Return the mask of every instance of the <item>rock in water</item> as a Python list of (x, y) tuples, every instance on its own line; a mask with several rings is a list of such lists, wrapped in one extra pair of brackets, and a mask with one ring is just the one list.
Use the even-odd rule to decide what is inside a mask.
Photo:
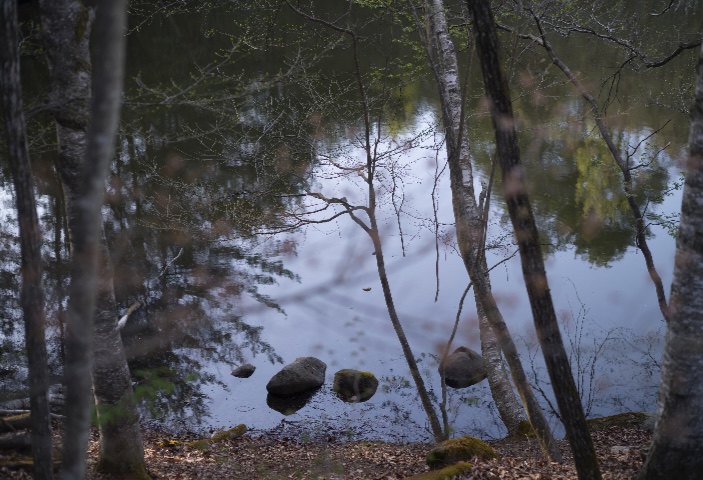
[(344, 369), (335, 373), (333, 390), (343, 401), (350, 402), (363, 402), (371, 398), (375, 393), (379, 383), (375, 376), (371, 373), (352, 369)]
[(270, 394), (282, 396), (289, 396), (304, 392), (318, 387), (324, 384), (326, 368), (326, 364), (317, 358), (311, 357), (299, 357), (290, 364), (286, 366), (271, 378), (266, 387)]
[(241, 378), (248, 378), (253, 374), (255, 370), (255, 366), (247, 363), (247, 364), (242, 365), (233, 370), (231, 374), (236, 377)]
[[(482, 381), (487, 377), (487, 373), (484, 360), (482, 356), (476, 352), (466, 347), (458, 347), (454, 352), (447, 357), (444, 366), (445, 381), (448, 386), (456, 389), (469, 387)], [(442, 367), (440, 364), (440, 374)]]
[(294, 395), (290, 396), (283, 396), (268, 394), (266, 401), (268, 406), (272, 409), (284, 415), (290, 415), (295, 413), (306, 405), (320, 389), (319, 386), (318, 388)]

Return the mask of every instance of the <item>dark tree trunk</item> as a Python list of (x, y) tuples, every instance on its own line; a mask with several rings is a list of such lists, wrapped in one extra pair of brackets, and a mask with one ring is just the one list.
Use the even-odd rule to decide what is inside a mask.
[(105, 472), (139, 474), (138, 478), (146, 478), (143, 447), (139, 422), (130, 374), (115, 315), (117, 309), (113, 285), (113, 272), (104, 231), (101, 224), (101, 237), (99, 257), (99, 280), (95, 315), (94, 362), (92, 373), (101, 443), (100, 448), (98, 469)]
[(659, 480), (672, 479), (691, 480), (703, 478), (703, 239), (703, 48), (697, 68), (697, 81), (689, 135), (689, 154), (682, 202), (680, 227), (678, 232), (674, 272), (669, 305), (669, 320), (662, 369), (662, 379), (659, 396), (658, 416), (652, 445), (639, 478), (643, 480)]
[(584, 479), (601, 479), (597, 458), (561, 337), (548, 284), (537, 230), (529, 200), (518, 146), (516, 130), (507, 82), (503, 75), (499, 54), (499, 45), (489, 0), (466, 0), (472, 17), (477, 50), (481, 64), (484, 84), (491, 106), (491, 113), (496, 139), (497, 156), (502, 169), (504, 195), (520, 251), (523, 273), (536, 329), (561, 415), (573, 454), (579, 478)]
[(34, 465), (34, 479), (51, 479), (53, 475), (52, 468), (52, 449), (49, 408), (47, 395), (48, 381), (45, 329), (46, 320), (42, 282), (41, 237), (35, 202), (35, 197), (21, 96), (17, 11), (16, 1), (5, 1), (0, 8), (0, 23), (2, 30), (0, 37), (0, 85), (7, 138), (8, 156), (11, 164), (20, 237), (22, 282), (21, 301), (25, 326), (25, 339), (28, 361), (28, 376), (31, 416), (31, 436)]
[[(93, 332), (98, 284), (113, 281), (107, 277), (98, 282), (100, 250), (104, 247), (101, 223), (101, 209), (104, 198), (104, 182), (113, 153), (121, 100), (126, 18), (126, 4), (124, 0), (99, 2), (95, 10), (95, 26), (93, 34), (92, 63), (88, 54), (93, 10), (74, 0), (55, 1), (41, 1), (43, 35), (50, 67), (52, 86), (51, 104), (56, 118), (60, 152), (58, 168), (67, 190), (72, 251), (70, 298), (67, 315), (66, 384), (68, 388), (66, 411), (69, 419), (66, 425), (63, 478), (83, 478), (85, 474), (85, 454), (93, 401), (91, 394), (91, 373), (93, 365)], [(111, 375), (106, 378), (98, 376), (105, 371), (107, 359), (99, 359), (96, 363), (98, 374), (93, 376), (94, 383), (107, 382), (95, 387), (99, 407), (104, 409), (101, 401), (111, 396), (98, 394), (113, 387), (114, 375), (126, 376), (126, 380), (117, 384), (119, 392), (129, 377), (125, 362), (112, 366)], [(135, 473), (144, 474), (143, 454), (136, 460), (128, 457), (129, 451), (111, 451), (107, 462), (120, 458)], [(105, 317), (111, 316), (113, 324), (113, 341), (116, 334), (116, 311), (101, 312), (96, 323), (98, 335), (110, 330), (104, 328)], [(110, 404), (111, 415), (134, 408), (132, 395), (125, 402)], [(101, 454), (117, 442), (101, 437)], [(132, 440), (136, 450), (141, 452), (141, 440), (138, 434)], [(92, 98), (90, 116), (85, 105)], [(101, 428), (101, 433), (116, 433), (116, 429), (108, 430)], [(100, 262), (110, 261), (104, 253)], [(91, 98), (91, 64), (93, 69)], [(105, 340), (99, 337), (101, 346)], [(134, 431), (130, 420), (130, 432)]]
[[(449, 33), (441, 0), (425, 1), (425, 21), (417, 21), (419, 27), (425, 25), (425, 33), (421, 35), (438, 88), (445, 131), (445, 138), (458, 246), (466, 269), (474, 285), (477, 313), (489, 321), (480, 323), (483, 354), (489, 364), (489, 383), (501, 416), (510, 433), (517, 433), (523, 416), (505, 372), (500, 354), (490, 340), (495, 339), (506, 358), (516, 389), (546, 457), (554, 461), (561, 461), (561, 454), (547, 422), (530, 386), (515, 345), (493, 296), (485, 256), (481, 249), (485, 218), (476, 203), (474, 190), (471, 157), (468, 140), (463, 138), (462, 99), (459, 86), (456, 54)], [(483, 331), (489, 326), (492, 332)]]

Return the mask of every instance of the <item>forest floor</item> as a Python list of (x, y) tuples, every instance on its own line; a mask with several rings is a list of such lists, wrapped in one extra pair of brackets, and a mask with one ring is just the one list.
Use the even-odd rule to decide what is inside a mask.
[[(280, 435), (248, 433), (238, 437), (208, 444), (204, 449), (186, 445), (192, 438), (173, 439), (148, 430), (144, 435), (145, 454), (149, 472), (154, 479), (325, 479), (329, 480), (354, 479), (402, 479), (428, 471), (424, 458), (431, 448), (431, 444), (413, 443), (404, 444), (363, 441), (342, 441), (333, 437), (313, 441), (281, 437)], [(488, 442), (502, 455), (501, 459), (489, 461), (473, 460), (474, 468), (460, 479), (577, 479), (567, 441), (559, 441), (564, 457), (564, 464), (546, 462), (541, 457), (538, 444), (534, 438), (511, 438)], [(633, 479), (641, 466), (651, 439), (651, 431), (618, 426), (605, 428), (592, 432), (604, 479)], [(115, 480), (94, 470), (98, 447), (97, 433), (92, 434), (89, 449), (89, 480)], [(32, 477), (28, 470), (0, 468), (0, 479), (27, 479)]]

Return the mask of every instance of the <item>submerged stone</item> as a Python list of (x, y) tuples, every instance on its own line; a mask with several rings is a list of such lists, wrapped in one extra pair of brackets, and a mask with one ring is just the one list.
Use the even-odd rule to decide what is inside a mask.
[(255, 371), (256, 367), (251, 364), (246, 363), (240, 366), (233, 370), (231, 374), (236, 377), (241, 378), (249, 378)]
[(480, 354), (464, 346), (458, 348), (450, 354), (439, 368), (440, 374), (444, 371), (446, 385), (456, 389), (468, 387), (478, 383), (487, 378), (487, 373), (484, 359)]
[(343, 401), (350, 402), (364, 402), (371, 398), (376, 392), (379, 382), (373, 373), (351, 369), (344, 369), (335, 373), (333, 390)]
[(315, 394), (319, 391), (319, 388), (311, 390), (292, 396), (281, 396), (270, 394), (267, 395), (266, 403), (272, 409), (284, 415), (292, 415), (305, 406)]

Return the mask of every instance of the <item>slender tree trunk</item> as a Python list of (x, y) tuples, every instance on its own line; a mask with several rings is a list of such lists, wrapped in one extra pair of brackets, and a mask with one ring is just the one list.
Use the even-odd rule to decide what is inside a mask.
[(21, 299), (25, 328), (25, 340), (28, 362), (28, 376), (31, 418), (31, 433), (34, 479), (49, 479), (53, 478), (52, 459), (52, 447), (49, 408), (47, 394), (48, 380), (45, 332), (46, 318), (42, 282), (41, 233), (37, 215), (34, 190), (21, 94), (19, 54), (19, 31), (17, 17), (17, 5), (15, 1), (4, 1), (0, 7), (0, 23), (3, 27), (0, 36), (0, 86), (7, 138), (8, 156), (11, 164), (20, 236), (22, 284)]
[[(562, 462), (561, 453), (543, 413), (531, 388), (520, 359), (519, 354), (496, 302), (491, 290), (488, 275), (478, 275), (475, 270), (479, 270), (474, 264), (470, 264), (465, 259), (465, 265), (474, 279), (474, 286), (475, 294), (499, 341), (518, 393), (544, 454), (553, 461)], [(485, 259), (481, 260), (485, 273)]]
[(468, 140), (462, 140), (462, 96), (460, 92), (456, 53), (448, 31), (442, 0), (431, 0), (425, 4), (425, 17), (426, 33), (424, 43), (438, 87), (445, 129), (445, 142), (448, 160), (458, 244), (467, 271), (473, 283), (479, 318), (484, 314), (487, 322), (483, 322), (483, 329), (489, 323), (493, 332), (481, 332), (482, 348), (487, 347), (484, 356), (490, 364), (489, 369), (489, 384), (502, 418), (510, 433), (517, 433), (523, 416), (505, 372), (500, 354), (487, 340), (495, 338), (504, 354), (520, 397), (546, 456), (555, 461), (561, 461), (561, 455), (547, 422), (531, 389), (514, 343), (493, 296), (485, 257), (479, 249), (485, 222), (475, 200), (472, 169)]
[(482, 355), (485, 360), (487, 372), (487, 378), (492, 395), (500, 416), (508, 431), (508, 435), (518, 435), (522, 430), (522, 426), (528, 421), (523, 408), (517, 400), (511, 383), (505, 368), (498, 340), (482, 307), (479, 299), (475, 297), (479, 327)]
[(687, 169), (683, 193), (680, 224), (678, 232), (674, 271), (669, 307), (670, 316), (668, 326), (662, 368), (662, 380), (659, 393), (658, 416), (651, 448), (639, 477), (643, 480), (668, 479), (694, 480), (703, 478), (703, 240), (703, 47), (697, 68), (697, 80), (689, 136), (689, 153), (686, 165)]
[(370, 214), (372, 228), (367, 232), (373, 241), (378, 272), (381, 283), (385, 301), (391, 322), (401, 345), (402, 350), (414, 381), (423, 407), (427, 415), (434, 438), (438, 442), (446, 440), (447, 436), (443, 430), (426, 388), (407, 338), (405, 334), (395, 308), (385, 266), (381, 242), (377, 227), (374, 212)]
[[(72, 248), (72, 275), (67, 323), (67, 350), (66, 383), (68, 387), (66, 411), (70, 419), (66, 427), (63, 476), (67, 478), (83, 478), (85, 474), (85, 451), (92, 410), (91, 383), (93, 334), (99, 265), (108, 262), (101, 227), (101, 208), (104, 196), (104, 182), (114, 151), (114, 142), (121, 100), (126, 18), (126, 4), (124, 0), (99, 2), (96, 11), (93, 53), (93, 92), (90, 116), (86, 107), (91, 95), (91, 64), (89, 47), (93, 10), (74, 0), (45, 1), (41, 0), (42, 28), (52, 80), (51, 104), (56, 119), (60, 153), (58, 168), (67, 190)], [(109, 410), (112, 418), (126, 419), (133, 449), (119, 447), (127, 443), (109, 435), (126, 435), (101, 417), (101, 466), (119, 465), (120, 469), (141, 476), (145, 474), (140, 434), (134, 427), (137, 418), (131, 391), (124, 397), (117, 398), (117, 393), (107, 393), (111, 389), (124, 394), (124, 385), (131, 384), (116, 326), (117, 312), (101, 309), (97, 319), (97, 355), (113, 354), (96, 360), (93, 376), (99, 416)], [(101, 290), (112, 290), (111, 277), (102, 277)], [(109, 269), (102, 268), (101, 274), (110, 273)], [(118, 352), (106, 350), (107, 344)], [(130, 458), (131, 452), (136, 452), (136, 458)], [(115, 325), (109, 328), (110, 319)]]
[(95, 316), (93, 381), (100, 435), (100, 445), (98, 469), (105, 472), (130, 474), (138, 478), (148, 478), (145, 468), (143, 446), (138, 415), (132, 386), (131, 377), (116, 319), (117, 306), (114, 293), (112, 264), (107, 247), (104, 229), (101, 222), (101, 237), (99, 257), (99, 280)]
[(466, 0), (473, 19), (477, 51), (481, 64), (486, 93), (491, 103), (491, 113), (496, 139), (497, 156), (501, 164), (504, 194), (520, 251), (523, 273), (536, 329), (561, 415), (572, 450), (579, 479), (601, 479), (595, 450), (588, 429), (582, 407), (561, 337), (548, 284), (537, 230), (530, 204), (518, 147), (516, 130), (507, 82), (502, 73), (497, 35), (489, 0)]

